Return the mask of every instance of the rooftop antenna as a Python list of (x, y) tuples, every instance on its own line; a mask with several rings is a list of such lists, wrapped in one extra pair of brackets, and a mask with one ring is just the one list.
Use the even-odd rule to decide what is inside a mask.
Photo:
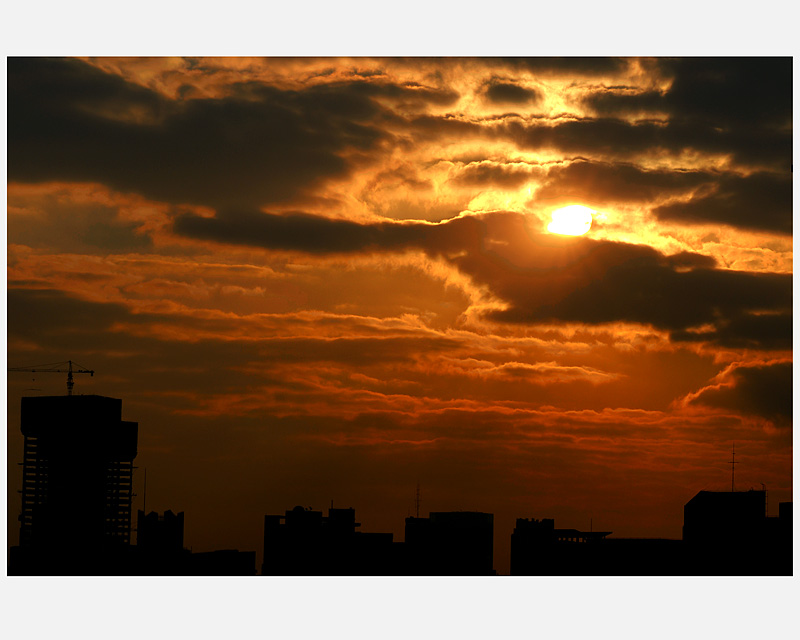
[(735, 441), (732, 446), (732, 460), (728, 463), (731, 464), (731, 492), (734, 493), (734, 465), (739, 463), (735, 461)]
[(418, 480), (416, 488), (415, 504), (415, 508), (416, 518), (419, 518), (420, 496), (420, 485)]
[(143, 511), (146, 515), (146, 499), (147, 477), (147, 471), (145, 466), (144, 473), (144, 480), (143, 501)]

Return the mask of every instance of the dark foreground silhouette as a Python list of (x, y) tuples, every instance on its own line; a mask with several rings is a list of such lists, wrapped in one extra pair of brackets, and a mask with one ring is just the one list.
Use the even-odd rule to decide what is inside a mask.
[[(138, 423), (122, 420), (121, 400), (99, 396), (64, 396), (22, 398), (21, 429), (24, 436), (22, 501), (19, 546), (10, 548), (8, 575), (128, 575), (251, 576), (256, 574), (255, 551), (221, 550), (197, 554), (184, 549), (184, 514), (137, 511), (136, 544), (131, 544), (132, 476), (138, 441)], [(611, 538), (611, 533), (555, 528), (554, 519), (518, 519), (511, 537), (511, 575), (556, 576), (792, 575), (792, 502), (780, 503), (778, 518), (766, 516), (766, 490), (734, 492), (700, 492), (684, 506), (683, 540)], [(406, 517), (404, 542), (393, 541), (393, 533), (361, 533), (353, 508), (330, 508), (327, 513), (297, 506), (281, 515), (265, 515), (262, 575), (333, 576), (486, 576), (493, 575), (494, 517), (489, 512), (431, 512), (428, 517)]]

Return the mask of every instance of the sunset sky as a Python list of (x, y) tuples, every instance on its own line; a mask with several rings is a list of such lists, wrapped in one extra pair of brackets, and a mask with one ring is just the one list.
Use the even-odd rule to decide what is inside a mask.
[[(736, 444), (736, 489), (767, 488), (771, 516), (792, 494), (792, 58), (417, 58), (112, 58), (8, 60), (7, 358), (9, 367), (73, 360), (97, 373), (76, 376), (74, 392), (123, 398), (123, 419), (140, 422), (134, 509), (143, 507), (143, 478), (147, 468), (147, 510), (186, 512), (185, 544), (197, 551), (227, 548), (257, 551), (260, 567), (264, 517), (296, 506), (354, 507), (362, 531), (402, 533), (420, 483), (421, 511), (485, 511), (495, 514), (495, 569), (508, 574), (509, 541), (515, 518), (555, 518), (557, 527), (613, 531), (615, 537), (681, 537), (684, 504), (700, 490), (731, 490), (731, 449)], [(22, 446), (18, 417), (21, 396), (65, 394), (64, 375), (8, 373), (8, 544), (18, 540)], [(591, 212), (591, 227), (583, 236), (548, 232), (553, 211), (577, 204)]]

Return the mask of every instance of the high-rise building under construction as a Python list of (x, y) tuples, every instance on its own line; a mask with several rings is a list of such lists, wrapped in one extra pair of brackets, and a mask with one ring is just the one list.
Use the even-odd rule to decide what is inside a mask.
[(61, 557), (65, 554), (93, 555), (99, 550), (128, 545), (130, 541), (131, 523), (133, 461), (137, 454), (138, 423), (122, 420), (122, 400), (94, 395), (80, 396), (22, 397), (21, 422), (24, 445), (20, 547)]

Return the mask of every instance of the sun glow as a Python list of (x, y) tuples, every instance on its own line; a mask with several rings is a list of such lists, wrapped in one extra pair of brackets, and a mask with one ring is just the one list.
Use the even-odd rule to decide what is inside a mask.
[(552, 233), (576, 236), (585, 234), (591, 228), (593, 216), (596, 211), (581, 205), (570, 205), (553, 211), (551, 215), (552, 221), (547, 225), (547, 230)]

